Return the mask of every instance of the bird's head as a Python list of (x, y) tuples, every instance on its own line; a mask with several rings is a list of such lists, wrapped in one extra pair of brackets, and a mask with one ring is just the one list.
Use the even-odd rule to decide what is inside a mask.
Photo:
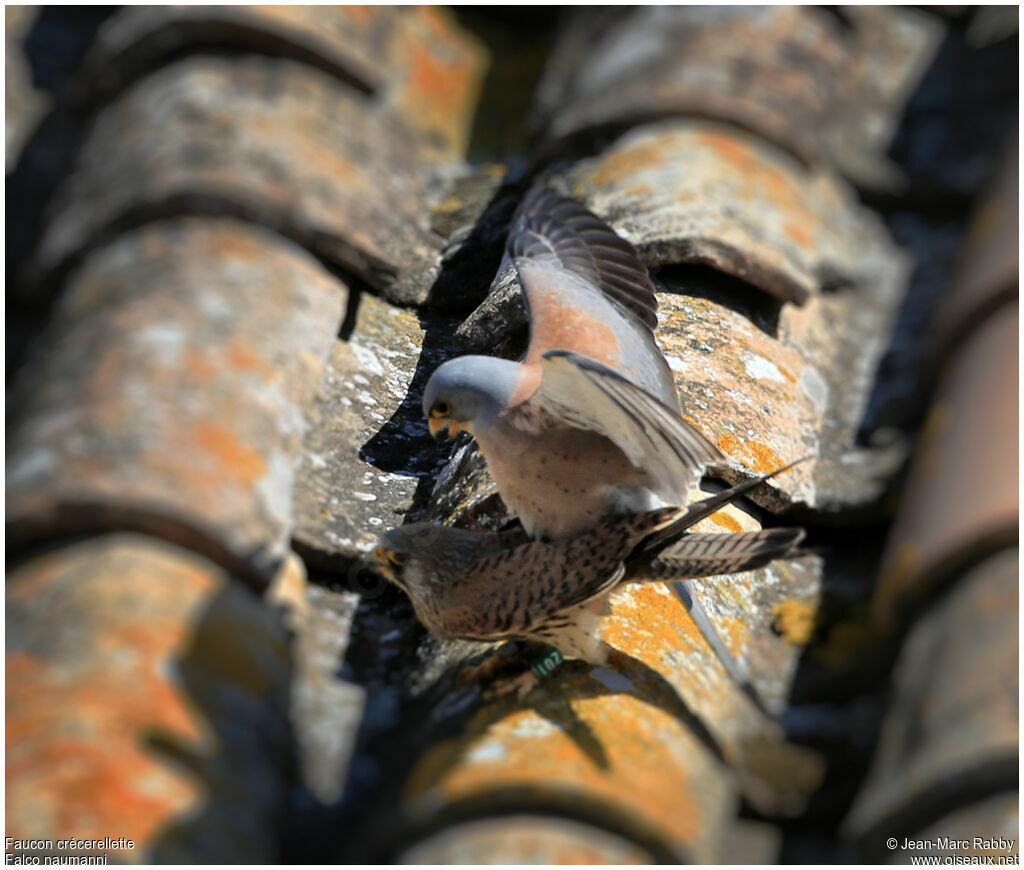
[(448, 596), (482, 558), (504, 545), (499, 535), (491, 533), (441, 526), (426, 522), (419, 522), (392, 529), (382, 535), (378, 545), (369, 558), (376, 572), (408, 594), (420, 621), (429, 627), (435, 627)]
[(423, 408), (432, 435), (437, 439), (445, 434), (453, 440), (460, 431), (479, 432), (490, 426), (500, 414), (514, 403), (514, 398), (521, 384), (523, 367), (517, 363), (494, 357), (470, 355), (449, 360), (436, 369), (428, 382), (424, 393)]
[(441, 581), (448, 573), (448, 564), (451, 560), (451, 545), (458, 536), (460, 531), (426, 522), (419, 522), (395, 528), (384, 533), (372, 554), (378, 571), (387, 579), (410, 594), (430, 583)]

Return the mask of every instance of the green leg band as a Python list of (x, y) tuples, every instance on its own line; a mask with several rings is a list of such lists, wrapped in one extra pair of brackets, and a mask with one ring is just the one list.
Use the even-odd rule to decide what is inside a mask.
[(547, 676), (553, 672), (564, 660), (563, 654), (557, 649), (551, 649), (543, 655), (536, 659), (531, 664), (531, 669), (537, 676), (542, 678)]

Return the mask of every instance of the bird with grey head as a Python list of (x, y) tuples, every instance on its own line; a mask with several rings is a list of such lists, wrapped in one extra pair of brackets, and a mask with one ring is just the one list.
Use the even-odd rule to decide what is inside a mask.
[(523, 362), (478, 355), (464, 356), (445, 362), (430, 376), (422, 405), (431, 433), (440, 438), (468, 431), (475, 438), (505, 504), (517, 515), (530, 537), (551, 539), (579, 534), (607, 517), (686, 503), (705, 467), (722, 459), (720, 452), (682, 417), (671, 372), (654, 339), (657, 303), (652, 282), (631, 245), (583, 206), (540, 187), (525, 199), (510, 231), (506, 257), (517, 269), (530, 321), (530, 342)]

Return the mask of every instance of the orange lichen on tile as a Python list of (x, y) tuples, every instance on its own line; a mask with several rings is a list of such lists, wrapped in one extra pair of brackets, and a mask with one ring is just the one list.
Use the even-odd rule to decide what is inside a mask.
[(264, 377), (271, 373), (272, 369), (266, 364), (264, 360), (244, 347), (237, 345), (232, 345), (227, 348), (227, 356), (230, 363), (238, 370), (252, 372)]
[(755, 169), (760, 160), (754, 151), (732, 134), (722, 131), (710, 129), (704, 129), (697, 132), (694, 136), (695, 141), (714, 151), (719, 157), (732, 166), (741, 174), (747, 175)]
[(378, 15), (380, 10), (376, 6), (356, 5), (344, 5), (336, 8), (344, 14), (360, 24), (366, 24), (370, 22)]
[(241, 442), (234, 433), (218, 424), (210, 422), (200, 422), (194, 429), (194, 442), (201, 449), (217, 458), (221, 467), (228, 476), (246, 486), (252, 486), (266, 471), (266, 461), (259, 451)]
[[(136, 853), (122, 857), (141, 857), (175, 822), (203, 811), (233, 761), (218, 740), (217, 716), (244, 716), (245, 704), (275, 696), (282, 688), (284, 636), (257, 600), (209, 562), (186, 551), (141, 536), (119, 535), (88, 540), (31, 560), (13, 570), (6, 589), (8, 618), (19, 630), (6, 659), (7, 703), (6, 709), (8, 832), (19, 837), (113, 836), (134, 840)], [(231, 705), (210, 704), (212, 688), (232, 695)], [(209, 777), (211, 762), (221, 772)], [(36, 606), (42, 594), (48, 606)]]
[(796, 384), (797, 378), (795, 374), (787, 367), (775, 361), (776, 366), (786, 379), (792, 384)]
[(817, 612), (815, 607), (806, 602), (792, 599), (776, 603), (772, 608), (773, 626), (785, 642), (793, 646), (805, 646), (810, 642), (816, 624)]
[(613, 186), (635, 172), (642, 171), (661, 164), (669, 152), (665, 142), (658, 140), (652, 141), (617, 151), (603, 158), (590, 177), (589, 183), (599, 186)]
[(730, 532), (739, 533), (743, 532), (743, 528), (738, 521), (724, 511), (718, 511), (709, 516), (708, 519)]
[(484, 67), (484, 52), (472, 38), (458, 30), (449, 15), (430, 7), (418, 7), (408, 13), (408, 28), (396, 50), (396, 61), (406, 66), (407, 72), (398, 94), (397, 102), (406, 121), (418, 130), (428, 133), (433, 143), (452, 151), (460, 152), (465, 148), (472, 120), (472, 111), (475, 104)]
[[(639, 817), (645, 826), (659, 829), (678, 842), (687, 843), (700, 836), (709, 807), (699, 781), (695, 781), (698, 742), (675, 717), (629, 694), (568, 699), (583, 729), (562, 729), (531, 710), (521, 710), (502, 716), (489, 707), (476, 715), (462, 735), (435, 746), (416, 765), (407, 783), (403, 798), (409, 804), (466, 801), (506, 788), (529, 789), (546, 800), (579, 807), (581, 802), (608, 808), (625, 818)], [(587, 746), (600, 747), (601, 760), (597, 760)]]
[(734, 656), (741, 657), (750, 637), (750, 629), (742, 620), (735, 618), (726, 618), (720, 622), (718, 627), (725, 645)]
[(790, 221), (785, 224), (785, 230), (788, 236), (797, 244), (802, 248), (806, 249), (810, 248), (813, 240), (809, 232), (803, 227), (795, 222)]
[(755, 441), (744, 441), (732, 434), (723, 434), (718, 437), (717, 445), (722, 452), (731, 458), (748, 460), (749, 465), (758, 472), (766, 474), (776, 470), (785, 464), (779, 458), (777, 454), (766, 445)]
[(741, 444), (740, 440), (736, 436), (723, 434), (718, 437), (717, 441), (717, 445), (720, 451), (729, 457), (733, 457), (739, 450)]
[(767, 445), (756, 442), (747, 442), (746, 447), (747, 453), (754, 458), (754, 469), (762, 473), (769, 473), (779, 468), (784, 464), (780, 458)]
[[(171, 584), (164, 582), (143, 587), (133, 598), (126, 587), (139, 578), (122, 576), (118, 571), (146, 573), (139, 562), (132, 565), (127, 550), (111, 557), (104, 567), (75, 558), (42, 557), (8, 584), (8, 601), (25, 607), (41, 581), (52, 595), (63, 592), (64, 610), (76, 613), (75, 638), (41, 657), (22, 648), (9, 651), (6, 661), (7, 794), (15, 810), (8, 816), (9, 830), (17, 836), (81, 836), (90, 828), (132, 839), (140, 850), (172, 817), (197, 804), (202, 794), (198, 778), (178, 765), (170, 765), (148, 742), (151, 735), (173, 735), (175, 743), (191, 754), (205, 754), (212, 750), (212, 735), (165, 663), (174, 659), (189, 630), (178, 618), (189, 611), (193, 596), (209, 589), (210, 575), (182, 563), (174, 565), (156, 549), (147, 579), (172, 580), (176, 604), (164, 601)], [(156, 621), (139, 622), (137, 608), (148, 607)], [(40, 613), (35, 618), (44, 622), (62, 614)], [(134, 606), (125, 608), (126, 594)]]
[(647, 184), (641, 183), (628, 188), (625, 192), (626, 195), (634, 197), (648, 196), (652, 194), (653, 192), (652, 188)]
[(665, 585), (648, 583), (630, 587), (612, 600), (612, 615), (603, 622), (602, 639), (613, 647), (627, 652), (656, 670), (661, 667), (661, 657), (667, 651), (677, 649), (680, 641), (685, 638), (692, 644), (703, 644), (702, 636), (685, 606), (673, 593), (665, 594)]

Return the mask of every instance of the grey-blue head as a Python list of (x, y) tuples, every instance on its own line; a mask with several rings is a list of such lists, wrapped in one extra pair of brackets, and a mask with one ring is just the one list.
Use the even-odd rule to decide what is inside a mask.
[(427, 384), (423, 400), (423, 410), (432, 434), (437, 437), (446, 432), (453, 439), (459, 431), (466, 430), (480, 432), (492, 425), (499, 415), (514, 403), (525, 380), (525, 369), (521, 364), (503, 359), (478, 355), (470, 355), (449, 360), (436, 369)]

